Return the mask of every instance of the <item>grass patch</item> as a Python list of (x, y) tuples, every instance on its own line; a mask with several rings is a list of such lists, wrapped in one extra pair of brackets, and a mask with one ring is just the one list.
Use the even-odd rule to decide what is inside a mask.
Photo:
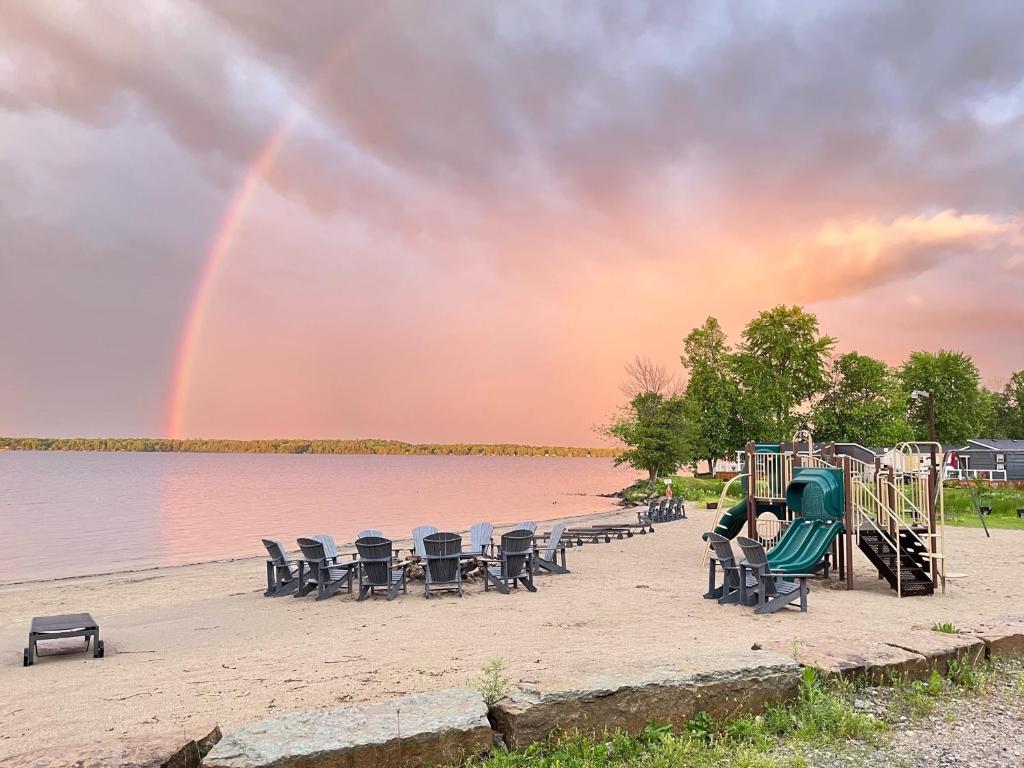
[[(607, 732), (596, 738), (576, 732), (555, 732), (547, 741), (513, 753), (496, 751), (487, 757), (464, 764), (477, 768), (807, 768), (808, 762), (801, 754), (845, 754), (884, 743), (894, 722), (930, 715), (944, 698), (982, 693), (997, 679), (998, 669), (989, 661), (975, 667), (951, 663), (948, 678), (935, 672), (924, 682), (892, 678), (888, 687), (868, 687), (842, 680), (824, 679), (810, 669), (803, 670), (798, 699), (785, 705), (765, 707), (761, 714), (741, 716), (717, 720), (702, 711), (677, 731), (666, 725), (650, 724), (635, 737), (621, 732)], [(1017, 690), (1024, 692), (1024, 672), (1007, 670)], [(863, 712), (862, 696), (878, 702), (878, 712)]]
[[(1024, 530), (1024, 519), (1016, 517), (1016, 508), (1024, 508), (1024, 491), (1012, 488), (993, 488), (981, 485), (974, 488), (979, 506), (989, 506), (993, 512), (985, 517), (986, 525), (991, 528)], [(982, 527), (968, 489), (959, 487), (945, 487), (944, 492), (946, 523), (962, 527)]]
[[(718, 501), (725, 483), (720, 479), (705, 477), (672, 476), (673, 496), (682, 498), (687, 501), (702, 503), (709, 501)], [(623, 491), (624, 499), (634, 503), (644, 503), (649, 497), (649, 485), (647, 479), (639, 479)], [(738, 481), (730, 492), (735, 492), (737, 501), (740, 493)], [(659, 495), (664, 493), (664, 482), (659, 481), (657, 491)]]
[(936, 622), (931, 627), (932, 631), (950, 634), (959, 634), (960, 630), (954, 624), (947, 622), (940, 623)]

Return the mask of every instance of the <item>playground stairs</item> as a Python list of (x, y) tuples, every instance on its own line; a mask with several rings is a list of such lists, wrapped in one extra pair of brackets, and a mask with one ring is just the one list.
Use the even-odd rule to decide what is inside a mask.
[[(870, 529), (862, 529), (859, 534), (858, 541), (859, 548), (876, 568), (880, 576), (885, 579), (894, 590), (901, 586), (901, 596), (930, 595), (934, 593), (934, 585), (930, 576), (927, 554), (918, 538), (927, 532), (925, 528), (916, 528), (909, 529), (901, 529), (899, 533), (899, 554), (895, 552), (892, 543), (876, 530)], [(897, 576), (897, 558), (901, 572), (898, 580)]]

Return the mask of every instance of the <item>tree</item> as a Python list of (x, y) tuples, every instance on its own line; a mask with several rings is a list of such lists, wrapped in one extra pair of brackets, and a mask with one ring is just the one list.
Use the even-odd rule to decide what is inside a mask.
[(995, 421), (997, 433), (990, 436), (1014, 439), (1024, 439), (1024, 369), (1013, 373), (1001, 393), (996, 396), (995, 411)]
[[(939, 353), (913, 352), (903, 364), (899, 375), (907, 395), (915, 391), (925, 391), (933, 394), (937, 439), (944, 443), (961, 443), (971, 438), (980, 436), (977, 431), (984, 425), (987, 400), (981, 391), (978, 370), (971, 357), (961, 352), (940, 349)], [(925, 398), (909, 399), (909, 417), (917, 439), (928, 440), (928, 403)]]
[(913, 438), (913, 431), (906, 417), (906, 395), (902, 390), (897, 372), (880, 360), (854, 352), (849, 352), (839, 357), (831, 363), (828, 390), (812, 410), (811, 415), (815, 438), (825, 441), (855, 442), (865, 446), (891, 446)]
[(702, 325), (693, 329), (684, 341), (684, 351), (680, 361), (689, 373), (684, 398), (688, 420), (692, 423), (691, 451), (695, 461), (702, 459), (707, 462), (709, 473), (714, 474), (716, 460), (741, 446), (743, 442), (739, 427), (739, 419), (736, 408), (740, 392), (732, 372), (731, 353), (720, 325), (716, 318), (709, 316)]
[(746, 436), (756, 439), (781, 442), (789, 438), (805, 418), (796, 410), (826, 389), (826, 364), (835, 342), (831, 337), (819, 335), (818, 319), (798, 306), (778, 306), (761, 313), (746, 326), (738, 353), (734, 357), (735, 367), (741, 386), (740, 413)]
[(616, 466), (627, 463), (637, 469), (648, 473), (650, 488), (653, 492), (659, 476), (670, 474), (689, 461), (691, 456), (688, 438), (689, 429), (682, 397), (666, 397), (656, 392), (645, 392), (637, 395), (632, 399), (622, 415), (606, 431), (627, 447), (614, 461)]

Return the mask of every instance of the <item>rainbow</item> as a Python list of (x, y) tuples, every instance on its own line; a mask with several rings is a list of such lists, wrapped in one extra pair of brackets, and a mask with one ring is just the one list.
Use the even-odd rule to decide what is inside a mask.
[(166, 438), (183, 439), (183, 420), (190, 386), (193, 376), (195, 355), (218, 279), (230, 254), (236, 234), (241, 225), (246, 211), (265, 176), (273, 165), (278, 154), (310, 95), (330, 77), (343, 60), (358, 32), (369, 23), (375, 14), (386, 10), (386, 2), (375, 6), (350, 28), (319, 71), (292, 101), (282, 117), (253, 159), (220, 220), (203, 264), (199, 272), (176, 349), (163, 431)]
[(266, 173), (272, 165), (295, 119), (297, 111), (294, 103), (285, 118), (281, 120), (255, 157), (219, 223), (196, 283), (176, 352), (171, 391), (164, 426), (164, 435), (169, 438), (183, 438), (182, 425), (189, 386), (193, 373), (194, 353), (200, 338), (209, 305), (218, 277), (222, 271), (245, 213)]

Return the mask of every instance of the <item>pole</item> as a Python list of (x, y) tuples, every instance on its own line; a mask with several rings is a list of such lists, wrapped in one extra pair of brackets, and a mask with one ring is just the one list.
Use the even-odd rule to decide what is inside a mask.
[(852, 563), (853, 551), (853, 528), (852, 481), (852, 473), (849, 458), (844, 456), (843, 461), (844, 489), (844, 526), (845, 530), (844, 539), (846, 556), (845, 561), (845, 572), (848, 590), (853, 590), (854, 580)]
[(928, 397), (928, 407), (929, 429), (930, 440), (934, 443), (938, 442), (935, 417), (935, 404), (934, 393), (929, 392)]
[(757, 479), (754, 458), (754, 441), (750, 441), (746, 444), (748, 475), (747, 512), (747, 537), (756, 540), (756, 504), (755, 495), (757, 487)]

